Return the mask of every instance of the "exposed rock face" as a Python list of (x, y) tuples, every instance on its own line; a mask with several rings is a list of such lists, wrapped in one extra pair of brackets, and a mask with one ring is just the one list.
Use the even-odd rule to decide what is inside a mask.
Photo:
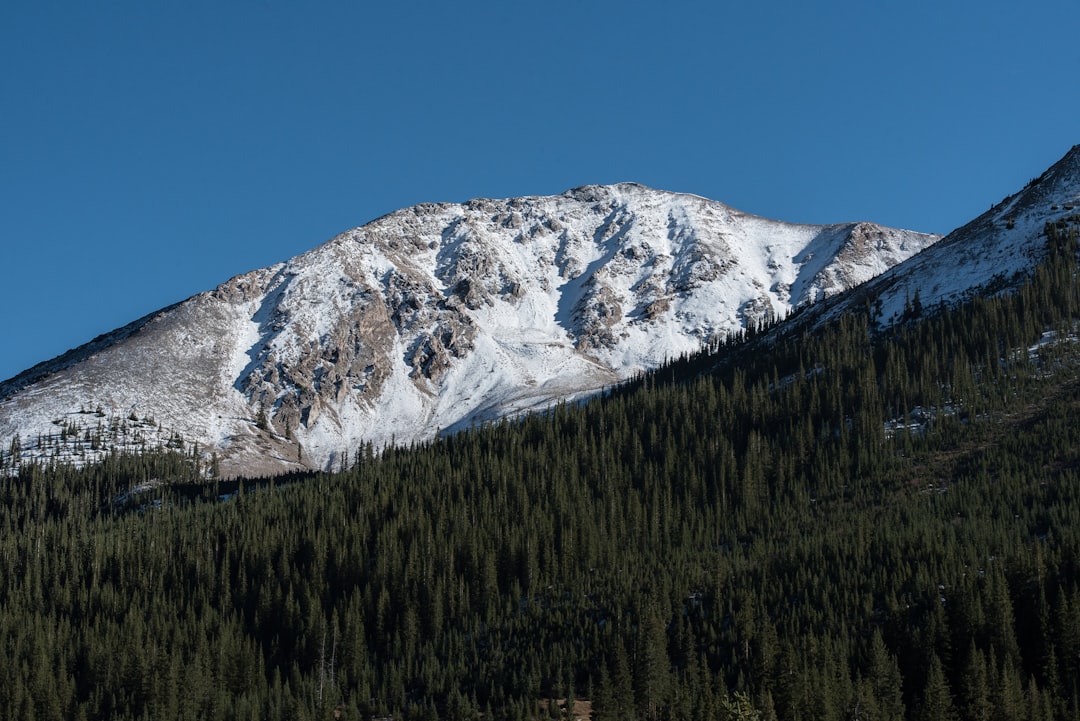
[(936, 241), (937, 237), (862, 223), (831, 226), (790, 225), (743, 214), (718, 202), (625, 184), (576, 188), (559, 196), (420, 205), (387, 215), (285, 263), (247, 273), (0, 385), (0, 442), (20, 433), (27, 457), (35, 452), (25, 440), (100, 406), (109, 417), (154, 417), (165, 435), (177, 434), (219, 457), (223, 472), (266, 472), (292, 467), (333, 465), (359, 443), (405, 442), (597, 390), (740, 328), (861, 283)]

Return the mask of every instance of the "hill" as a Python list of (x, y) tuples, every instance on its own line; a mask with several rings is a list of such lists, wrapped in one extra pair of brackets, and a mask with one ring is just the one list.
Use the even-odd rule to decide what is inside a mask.
[(938, 240), (936, 236), (860, 223), (824, 226), (794, 225), (751, 216), (719, 202), (627, 184), (580, 187), (557, 196), (420, 205), (385, 216), (286, 262), (239, 276), (210, 291), (153, 314), (0, 384), (0, 438), (6, 446), (18, 433), (24, 460), (57, 458), (79, 463), (102, 458), (107, 452), (198, 444), (204, 463), (228, 475), (340, 467), (342, 455), (361, 443), (406, 443), (591, 394), (736, 331), (859, 284)]
[(1038, 263), (1011, 290), (907, 313), (887, 329), (876, 330), (872, 304), (784, 335), (756, 331), (582, 404), (559, 404), (548, 412), (494, 423), (409, 448), (359, 448), (343, 472), (227, 485), (203, 482), (191, 453), (110, 457), (100, 466), (27, 465), (3, 484), (0, 548), (0, 704), (22, 716), (108, 718), (328, 718), (337, 707), (345, 718), (552, 718), (551, 698), (588, 697), (596, 719), (1048, 719), (1080, 716), (1080, 439), (1074, 419), (1080, 406), (1076, 222), (1045, 223)]

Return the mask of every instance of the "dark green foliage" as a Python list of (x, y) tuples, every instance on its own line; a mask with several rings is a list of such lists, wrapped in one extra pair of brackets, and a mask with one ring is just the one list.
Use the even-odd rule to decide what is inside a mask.
[[(1080, 350), (1068, 338), (1078, 319), (1074, 230), (1048, 228), (1050, 255), (1021, 291), (950, 310), (926, 308), (883, 338), (871, 332), (871, 314), (846, 316), (831, 327), (784, 336), (764, 330), (621, 388), (592, 403), (498, 424), (408, 449), (356, 449), (342, 472), (259, 484), (204, 482), (188, 455), (115, 456), (89, 469), (29, 466), (0, 484), (0, 707), (21, 718), (154, 719), (326, 718), (493, 719), (567, 717), (573, 696), (592, 698), (595, 719), (1011, 719), (1076, 718), (1080, 712), (1080, 423)], [(1060, 341), (1026, 351), (1049, 329)]]
[(940, 658), (935, 653), (931, 653), (927, 677), (920, 702), (916, 709), (916, 718), (922, 721), (957, 721), (957, 716), (948, 682), (945, 677), (944, 672)]

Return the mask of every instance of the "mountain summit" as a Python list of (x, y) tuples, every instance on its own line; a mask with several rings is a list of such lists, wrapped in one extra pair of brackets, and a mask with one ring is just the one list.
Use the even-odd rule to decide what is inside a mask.
[(975, 219), (950, 233), (932, 247), (851, 292), (840, 302), (820, 314), (821, 319), (870, 303), (876, 304), (879, 323), (885, 326), (903, 316), (905, 305), (918, 294), (922, 307), (959, 302), (976, 295), (1000, 292), (1016, 286), (1043, 257), (1046, 249), (1045, 230), (1047, 225), (1080, 217), (1080, 145), (1076, 145), (1060, 160), (1027, 184), (1022, 190), (1005, 198)]
[(213, 290), (153, 314), (0, 384), (0, 440), (13, 439), (22, 458), (92, 459), (111, 449), (198, 443), (201, 454), (217, 456), (223, 473), (255, 473), (337, 465), (349, 448), (430, 438), (439, 432), (589, 394), (747, 326), (859, 285), (936, 242), (936, 236), (860, 223), (820, 226), (788, 224), (745, 214), (716, 201), (628, 184), (578, 187), (560, 195), (419, 205), (384, 216), (289, 261), (235, 277)]

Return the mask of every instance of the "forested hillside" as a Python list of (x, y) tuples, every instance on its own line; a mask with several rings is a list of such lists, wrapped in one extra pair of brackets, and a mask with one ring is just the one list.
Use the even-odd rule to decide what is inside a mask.
[(1080, 349), (1078, 345), (1077, 226), (1048, 226), (1049, 257), (1020, 291), (952, 309), (923, 307), (914, 297), (904, 322), (883, 336), (871, 333), (873, 305), (825, 329), (739, 338), (710, 354), (682, 361), (590, 403), (499, 423), (408, 449), (357, 448), (342, 472), (255, 483), (207, 483), (194, 469), (189, 450), (151, 456), (116, 456), (94, 467), (32, 466), (0, 483), (0, 707), (23, 719), (284, 719), (303, 718), (512, 719), (557, 718), (566, 711), (548, 699), (589, 698), (594, 719), (971, 719), (1080, 719)]

